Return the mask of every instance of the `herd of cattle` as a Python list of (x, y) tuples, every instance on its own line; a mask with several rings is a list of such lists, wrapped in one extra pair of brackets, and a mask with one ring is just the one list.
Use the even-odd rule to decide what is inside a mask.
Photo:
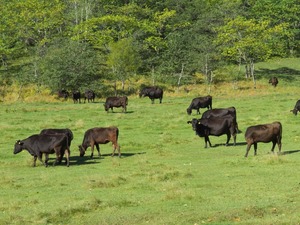
[[(196, 110), (197, 114), (200, 114), (200, 108), (208, 108), (202, 115), (200, 119), (194, 118), (186, 123), (193, 125), (192, 128), (199, 137), (204, 137), (205, 145), (207, 149), (207, 145), (212, 146), (209, 136), (216, 136), (227, 135), (226, 145), (228, 145), (232, 135), (233, 138), (233, 144), (236, 145), (236, 135), (241, 132), (238, 127), (237, 118), (237, 113), (235, 107), (223, 108), (212, 108), (212, 96), (208, 96), (193, 98), (186, 111), (188, 115), (192, 115), (192, 110)], [(73, 132), (69, 129), (44, 129), (39, 134), (35, 134), (23, 140), (19, 140), (15, 143), (14, 150), (14, 155), (25, 149), (34, 157), (34, 165), (35, 167), (37, 158), (46, 166), (48, 166), (48, 155), (55, 153), (56, 157), (54, 164), (61, 163), (63, 156), (65, 155), (67, 167), (69, 166), (70, 146), (73, 139)], [(257, 145), (259, 141), (265, 143), (272, 142), (272, 146), (271, 150), (273, 153), (276, 143), (281, 153), (282, 126), (280, 122), (274, 122), (269, 124), (263, 124), (251, 126), (246, 129), (245, 138), (247, 144), (245, 157), (247, 157), (251, 146), (254, 145), (254, 155), (257, 155)], [(118, 156), (121, 157), (120, 147), (118, 143), (119, 129), (116, 127), (96, 127), (87, 130), (84, 135), (83, 142), (79, 147), (80, 157), (84, 156), (86, 149), (91, 146), (91, 157), (93, 157), (94, 147), (95, 145), (99, 156), (101, 156), (99, 144), (105, 144), (112, 141), (113, 149), (112, 157), (118, 150)], [(108, 97), (103, 105), (107, 113), (109, 109), (113, 110), (113, 107), (123, 107), (123, 112), (126, 112), (126, 107), (128, 103), (128, 98), (125, 96), (121, 97)], [(140, 90), (140, 97), (148, 96), (153, 104), (155, 99), (159, 99), (162, 104), (163, 90), (158, 87), (148, 87)], [(91, 91), (85, 91), (85, 100), (94, 101), (96, 95)], [(73, 92), (73, 97), (74, 103), (80, 102), (80, 92)], [(296, 115), (300, 108), (300, 100), (298, 100), (292, 112)], [(45, 162), (41, 161), (43, 153), (45, 156)], [(74, 100), (75, 95), (77, 100)]]
[[(55, 153), (56, 159), (53, 165), (63, 162), (62, 161), (64, 155), (66, 159), (66, 165), (69, 166), (70, 147), (73, 139), (73, 132), (69, 129), (60, 129), (52, 128), (43, 130), (38, 134), (32, 135), (25, 139), (16, 141), (14, 148), (14, 155), (26, 149), (34, 158), (33, 166), (36, 166), (36, 160), (39, 159), (46, 167), (48, 166), (49, 154)], [(109, 127), (97, 127), (86, 130), (82, 143), (79, 147), (80, 156), (83, 157), (87, 148), (91, 146), (91, 158), (93, 157), (94, 151), (94, 146), (96, 146), (99, 158), (101, 156), (100, 151), (100, 144), (106, 144), (111, 142), (113, 146), (113, 151), (112, 156), (114, 156), (116, 149), (118, 152), (118, 156), (121, 157), (120, 147), (118, 143), (119, 129), (114, 126)], [(104, 103), (104, 107), (107, 112), (114, 107), (122, 107), (124, 112), (126, 112), (128, 101), (128, 97), (124, 96), (122, 97), (110, 97), (106, 98), (106, 102)], [(144, 97), (148, 96), (151, 100), (153, 105), (155, 99), (159, 99), (162, 104), (163, 90), (158, 87), (146, 87), (140, 91), (140, 97)], [(95, 94), (92, 90), (87, 90), (84, 95), (84, 103), (88, 98), (88, 102), (94, 102)], [(81, 103), (81, 94), (79, 91), (72, 92), (72, 96), (74, 103)], [(63, 90), (58, 93), (59, 97), (68, 98), (69, 94), (67, 91)], [(45, 161), (42, 160), (43, 153), (45, 156)]]

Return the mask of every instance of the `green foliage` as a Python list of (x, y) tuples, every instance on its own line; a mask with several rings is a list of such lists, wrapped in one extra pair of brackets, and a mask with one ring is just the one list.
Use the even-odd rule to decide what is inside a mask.
[(59, 39), (52, 43), (48, 49), (46, 54), (43, 58), (41, 68), (42, 72), (41, 79), (43, 82), (43, 84), (49, 86), (53, 90), (60, 90), (62, 89), (73, 90), (89, 88), (100, 78), (98, 69), (99, 67), (99, 62), (95, 51), (93, 51), (88, 44), (75, 41), (71, 41), (66, 39)]

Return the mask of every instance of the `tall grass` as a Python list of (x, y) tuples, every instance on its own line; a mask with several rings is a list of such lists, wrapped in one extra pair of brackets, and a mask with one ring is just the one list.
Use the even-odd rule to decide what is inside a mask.
[[(299, 176), (297, 170), (300, 160), (300, 132), (298, 128), (299, 119), (290, 112), (298, 98), (297, 87), (284, 80), (275, 88), (269, 85), (266, 78), (258, 82), (257, 89), (248, 88), (247, 82), (239, 82), (239, 89), (232, 89), (231, 84), (219, 84), (212, 88), (213, 108), (236, 106), (239, 126), (243, 133), (237, 136), (237, 146), (224, 146), (227, 137), (210, 137), (214, 147), (205, 149), (203, 139), (196, 136), (187, 121), (194, 117), (200, 117), (194, 113), (190, 117), (185, 112), (193, 97), (207, 94), (205, 85), (191, 86), (191, 92), (166, 92), (162, 105), (157, 103), (152, 105), (149, 99), (129, 96), (128, 113), (121, 113), (121, 109), (114, 109), (115, 113), (105, 113), (103, 106), (103, 99), (97, 99), (96, 103), (74, 104), (70, 101), (65, 102), (55, 101), (49, 103), (39, 102), (1, 104), (0, 117), (1, 142), (0, 173), (0, 224), (228, 224), (300, 224), (300, 217), (298, 211), (300, 204), (300, 193)], [(71, 161), (69, 169), (64, 165), (44, 167), (40, 162), (36, 168), (32, 168), (32, 157), (25, 151), (13, 156), (13, 147), (16, 140), (23, 139), (48, 127), (69, 127), (75, 135), (71, 147)], [(250, 151), (248, 158), (244, 158), (245, 146), (244, 133), (247, 127), (255, 124), (272, 122), (277, 120), (282, 122), (283, 128), (283, 146), (281, 155), (270, 153), (271, 144), (258, 143), (258, 156), (253, 157), (253, 147)], [(119, 142), (121, 146), (122, 158), (111, 157), (112, 148), (111, 144), (101, 145), (102, 158), (95, 157), (91, 160), (89, 148), (85, 157), (80, 158), (77, 145), (81, 144), (85, 130), (97, 126), (111, 126), (118, 126), (120, 130)], [(51, 155), (50, 162), (54, 160), (54, 155)]]

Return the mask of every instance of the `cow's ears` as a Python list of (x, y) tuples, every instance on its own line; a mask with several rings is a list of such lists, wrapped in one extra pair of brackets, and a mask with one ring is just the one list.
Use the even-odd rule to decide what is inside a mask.
[(189, 124), (193, 123), (191, 121), (187, 121), (188, 125)]

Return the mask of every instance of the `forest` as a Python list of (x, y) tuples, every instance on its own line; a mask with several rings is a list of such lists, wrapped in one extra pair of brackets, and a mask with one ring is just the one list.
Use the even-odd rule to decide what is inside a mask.
[(31, 0), (0, 0), (1, 5), (0, 10), (0, 95), (5, 96), (9, 87), (16, 84), (21, 89), (27, 85), (34, 85), (38, 91), (43, 86), (54, 92), (62, 89), (71, 90), (82, 90), (89, 88), (96, 90), (104, 89), (106, 84), (121, 84), (123, 90), (126, 82), (136, 83), (139, 79), (153, 84), (160, 83), (177, 86), (199, 82), (199, 77), (203, 77), (202, 82), (213, 82), (223, 80), (255, 79), (255, 63), (266, 61), (273, 58), (299, 57), (300, 51), (300, 2), (296, 0), (169, 0), (162, 1), (146, 0), (55, 0), (51, 1)]

